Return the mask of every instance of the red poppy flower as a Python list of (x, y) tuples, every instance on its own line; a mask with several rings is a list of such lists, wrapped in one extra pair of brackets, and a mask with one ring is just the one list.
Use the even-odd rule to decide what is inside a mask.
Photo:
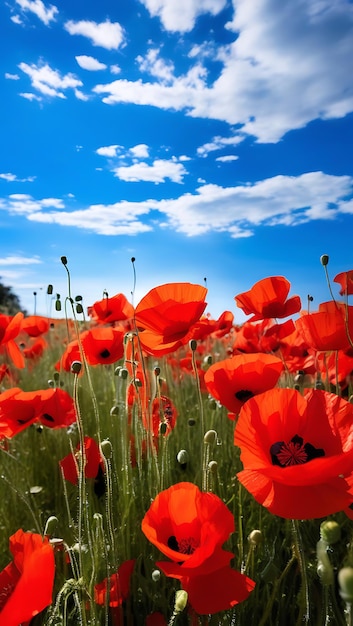
[(18, 312), (14, 317), (11, 317), (6, 315), (0, 314), (0, 348), (4, 350), (14, 363), (17, 368), (25, 368), (25, 362), (19, 347), (14, 340), (18, 335), (21, 329), (21, 326), (24, 316), (22, 312)]
[(0, 626), (17, 626), (29, 622), (36, 615), (51, 604), (55, 571), (55, 563), (53, 549), (49, 542), (48, 538), (42, 538), (40, 534), (26, 533), (20, 529), (10, 537), (10, 550), (13, 555), (13, 560), (0, 574), (0, 588), (1, 592), (0, 603)]
[(106, 324), (129, 319), (133, 317), (134, 313), (134, 308), (122, 293), (118, 293), (112, 297), (106, 297), (99, 301), (95, 302), (89, 310), (90, 315), (95, 322), (99, 324)]
[(340, 284), (341, 288), (339, 292), (340, 295), (353, 295), (353, 269), (348, 271), (337, 274), (334, 278), (333, 281)]
[(134, 558), (123, 562), (119, 567), (117, 572), (110, 577), (108, 586), (106, 578), (100, 583), (95, 585), (94, 592), (94, 597), (96, 604), (105, 606), (106, 602), (106, 598), (109, 588), (109, 606), (113, 608), (121, 607), (123, 601), (127, 599), (130, 591), (130, 582), (135, 563)]
[(209, 393), (232, 413), (237, 415), (245, 402), (255, 395), (272, 388), (277, 382), (283, 370), (283, 364), (281, 360), (275, 356), (259, 353), (255, 354), (241, 354), (215, 363), (209, 367), (204, 376), (204, 381)]
[[(68, 344), (64, 352), (59, 361), (55, 364), (55, 369), (60, 372), (62, 370), (68, 372), (72, 372), (71, 367), (73, 362), (77, 361), (82, 362), (82, 357), (79, 345), (78, 340), (74, 340)], [(83, 374), (83, 368), (82, 368), (79, 375), (82, 376)]]
[(124, 354), (124, 342), (125, 330), (121, 328), (103, 327), (96, 327), (81, 333), (80, 337), (83, 350), (89, 365), (106, 364), (111, 364), (120, 360)]
[(309, 390), (304, 397), (296, 390), (279, 388), (268, 391), (249, 400), (241, 410), (235, 430), (234, 444), (241, 448), (241, 458), (244, 468), (237, 476), (239, 480), (255, 499), (272, 513), (285, 518), (306, 519), (323, 517), (345, 509), (352, 502), (353, 434), (353, 406), (336, 395), (319, 390)]
[(38, 337), (35, 341), (28, 343), (23, 349), (23, 355), (26, 360), (33, 361), (37, 361), (43, 354), (48, 345), (44, 338)]
[[(152, 406), (152, 427), (154, 436), (157, 437), (161, 435), (168, 436), (175, 426), (177, 417), (177, 411), (172, 401), (166, 396), (162, 395), (153, 399)], [(145, 413), (144, 416), (144, 424), (147, 429), (148, 425), (146, 422)]]
[(0, 438), (11, 438), (35, 422), (37, 417), (37, 410), (40, 399), (39, 392), (23, 392), (20, 388), (17, 387), (7, 390), (0, 394)]
[[(353, 338), (353, 307), (350, 306), (346, 308), (344, 304), (333, 301), (329, 301), (320, 304), (318, 312), (314, 312), (309, 314), (303, 314), (295, 323), (297, 329), (304, 339), (308, 346), (318, 351), (344, 350), (350, 347), (349, 340), (347, 334), (347, 327), (351, 338)], [(346, 322), (346, 313), (348, 313), (347, 325)]]
[(137, 326), (140, 330), (140, 342), (147, 354), (160, 355), (169, 353), (188, 342), (192, 335), (190, 331), (192, 326), (199, 320), (207, 305), (204, 301), (208, 290), (201, 286), (188, 283), (169, 283), (152, 289), (139, 303), (135, 310), (135, 318)]
[[(93, 438), (86, 436), (84, 440), (85, 458), (86, 462), (84, 470), (86, 478), (90, 478), (94, 479), (98, 476), (99, 468), (104, 472), (104, 464), (100, 453), (99, 446)], [(75, 456), (71, 453), (62, 459), (59, 463), (63, 471), (65, 479), (76, 485), (78, 482), (78, 456), (80, 452), (80, 444), (77, 444)]]
[(277, 351), (281, 346), (281, 341), (292, 333), (295, 329), (293, 320), (288, 320), (284, 323), (278, 324), (266, 319), (255, 323), (250, 321), (245, 322), (241, 327), (236, 330), (235, 338), (233, 346), (236, 350), (247, 353), (256, 352), (263, 352), (267, 353)]
[(48, 332), (50, 325), (49, 319), (41, 316), (34, 315), (23, 318), (21, 326), (21, 330), (31, 337), (37, 337), (42, 334)]
[(279, 276), (274, 276), (263, 279), (254, 284), (250, 290), (242, 293), (235, 296), (236, 305), (244, 311), (245, 315), (254, 314), (250, 321), (272, 318), (284, 318), (300, 311), (301, 303), (299, 296), (293, 296), (287, 300), (290, 288), (290, 283), (286, 278)]
[(36, 412), (36, 418), (41, 424), (53, 429), (67, 427), (76, 421), (76, 412), (74, 402), (71, 396), (64, 389), (58, 388), (49, 388), (49, 389), (33, 392), (39, 395), (39, 401)]
[(191, 606), (200, 613), (210, 613), (215, 608), (217, 612), (235, 604), (247, 597), (254, 585), (250, 579), (236, 572), (236, 586), (229, 587), (226, 597), (216, 583), (213, 595), (221, 594), (218, 600), (205, 597), (202, 586), (196, 579), (203, 581), (208, 590), (217, 582), (217, 572), (224, 585), (225, 579), (232, 584), (234, 579), (229, 563), (234, 555), (222, 549), (223, 544), (234, 530), (234, 517), (220, 498), (214, 494), (200, 491), (198, 487), (191, 483), (184, 482), (174, 485), (157, 495), (142, 521), (142, 530), (146, 536), (161, 552), (172, 560), (171, 562), (158, 562), (157, 566), (168, 576), (181, 580), (183, 588), (188, 592)]

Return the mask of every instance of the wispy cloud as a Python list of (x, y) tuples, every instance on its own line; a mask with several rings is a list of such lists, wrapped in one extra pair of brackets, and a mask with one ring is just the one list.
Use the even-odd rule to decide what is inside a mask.
[(0, 173), (0, 179), (2, 179), (8, 182), (32, 182), (34, 181), (36, 177), (35, 176), (31, 176), (24, 178), (18, 178), (16, 174), (11, 173), (7, 172), (9, 173)]
[(29, 265), (42, 263), (42, 261), (37, 257), (12, 256), (9, 256), (0, 258), (0, 272), (2, 267), (7, 266)]
[(20, 79), (19, 75), (18, 74), (14, 74), (8, 73), (6, 72), (4, 76), (5, 76), (6, 79), (13, 80), (15, 81)]
[(41, 0), (16, 0), (17, 5), (19, 5), (23, 11), (28, 11), (34, 13), (44, 24), (48, 26), (50, 22), (55, 21), (56, 17), (59, 12), (57, 7), (53, 5), (46, 6)]
[(11, 213), (22, 214), (32, 221), (74, 227), (104, 235), (135, 235), (160, 228), (170, 228), (189, 237), (201, 235), (208, 232), (223, 232), (234, 238), (251, 236), (259, 225), (271, 227), (279, 224), (293, 226), (315, 220), (335, 220), (340, 214), (353, 212), (353, 207), (351, 198), (353, 190), (353, 178), (348, 176), (332, 176), (319, 171), (304, 174), (296, 177), (284, 176), (277, 176), (249, 184), (232, 187), (222, 187), (218, 185), (206, 184), (198, 188), (195, 193), (186, 193), (175, 199), (163, 200), (155, 200), (151, 199), (140, 202), (123, 201), (107, 205), (102, 204), (92, 205), (85, 209), (69, 210), (63, 206), (63, 201), (56, 199), (47, 199), (38, 201), (27, 195), (13, 195), (0, 201), (0, 208)]
[(54, 70), (47, 64), (41, 65), (29, 64), (21, 62), (18, 67), (26, 74), (30, 77), (33, 88), (37, 90), (44, 95), (57, 98), (65, 99), (66, 97), (63, 91), (69, 88), (76, 89), (84, 84), (71, 73), (62, 76), (58, 70)]
[(80, 35), (89, 39), (94, 46), (98, 46), (110, 50), (117, 50), (124, 42), (124, 30), (118, 22), (111, 22), (109, 19), (101, 23), (97, 23), (93, 21), (84, 20), (78, 21), (69, 20), (64, 24), (64, 28), (72, 35)]
[(75, 58), (79, 66), (83, 69), (90, 71), (96, 71), (103, 70), (107, 68), (107, 65), (101, 62), (95, 58), (91, 56), (83, 55), (79, 55), (75, 57)]
[(115, 145), (105, 146), (100, 147), (96, 150), (96, 154), (109, 158), (114, 158), (117, 154), (117, 150), (120, 146), (117, 144), (113, 144)]
[(232, 162), (237, 160), (240, 158), (236, 155), (224, 155), (226, 156), (221, 156), (216, 158), (215, 160), (219, 162), (223, 162), (227, 163), (228, 162)]
[(150, 13), (154, 17), (159, 17), (165, 29), (172, 32), (187, 32), (192, 30), (198, 16), (207, 13), (217, 15), (226, 5), (226, 0), (141, 0)]

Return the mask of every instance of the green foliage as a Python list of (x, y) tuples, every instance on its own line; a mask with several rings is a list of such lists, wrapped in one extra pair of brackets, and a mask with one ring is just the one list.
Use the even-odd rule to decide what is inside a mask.
[(20, 301), (18, 297), (13, 291), (11, 287), (7, 286), (0, 282), (0, 313), (8, 315), (13, 315), (22, 310), (24, 312), (21, 306)]

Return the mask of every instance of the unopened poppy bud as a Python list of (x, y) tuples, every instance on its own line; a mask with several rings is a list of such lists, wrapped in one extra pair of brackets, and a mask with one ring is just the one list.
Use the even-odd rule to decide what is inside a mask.
[(103, 456), (107, 459), (111, 459), (112, 455), (112, 446), (111, 442), (107, 439), (101, 442), (101, 452)]
[(65, 256), (61, 256), (61, 261), (64, 266), (66, 266), (68, 261), (67, 262), (67, 257)]
[(210, 430), (206, 432), (204, 436), (204, 443), (207, 444), (213, 444), (216, 440), (217, 436), (217, 432), (214, 430)]
[(191, 339), (193, 340), (190, 340), (189, 345), (190, 349), (194, 352), (195, 351), (197, 347), (197, 343), (195, 339)]
[(216, 474), (218, 470), (218, 463), (215, 461), (210, 461), (208, 465), (208, 468), (211, 473)]
[(153, 571), (151, 575), (153, 582), (158, 582), (160, 579), (161, 574), (160, 570), (157, 569)]
[(82, 314), (83, 312), (83, 308), (81, 303), (77, 303), (76, 306), (76, 313), (78, 314)]
[(212, 364), (213, 360), (213, 359), (212, 355), (208, 355), (204, 357), (203, 361), (204, 365), (208, 366)]
[(340, 526), (336, 521), (332, 520), (327, 520), (322, 522), (320, 526), (320, 539), (324, 541), (329, 545), (336, 543), (341, 539), (341, 530)]
[(261, 541), (262, 543), (262, 538), (263, 538), (261, 530), (255, 529), (253, 530), (252, 530), (248, 536), (248, 540), (251, 545), (255, 547), (256, 546), (260, 545)]
[(59, 312), (60, 310), (61, 312), (61, 303), (60, 299), (56, 299), (55, 304), (55, 310)]
[(323, 254), (322, 256), (321, 254), (320, 261), (323, 266), (327, 266), (329, 262), (329, 256), (327, 254)]
[(186, 591), (182, 590), (177, 590), (176, 593), (175, 597), (174, 612), (177, 613), (181, 613), (185, 608), (187, 604), (188, 599), (188, 595)]
[(159, 431), (161, 435), (165, 435), (165, 434), (167, 430), (167, 424), (164, 422), (163, 422), (160, 424)]
[(194, 426), (196, 422), (197, 421), (193, 418), (189, 418), (188, 423), (189, 426)]
[(133, 380), (133, 385), (134, 383), (135, 387), (142, 387), (142, 381), (139, 379), (137, 378)]
[(52, 388), (55, 386), (55, 381), (53, 379), (49, 379), (48, 382), (48, 386)]
[(53, 377), (55, 382), (57, 383), (59, 381), (60, 377), (60, 376), (59, 372), (54, 372)]
[(325, 540), (321, 539), (317, 542), (316, 549), (317, 559), (318, 563), (317, 568), (317, 573), (323, 585), (330, 585), (334, 583), (334, 578), (333, 569), (329, 557), (327, 553), (328, 544)]
[(348, 566), (343, 568), (338, 572), (338, 576), (339, 590), (340, 595), (344, 601), (351, 603), (353, 602), (353, 568)]
[(189, 456), (187, 451), (183, 449), (179, 451), (176, 458), (177, 458), (178, 463), (179, 463), (182, 465), (188, 462)]
[(110, 416), (120, 415), (119, 414), (119, 407), (116, 405), (114, 405), (110, 410)]
[(212, 410), (216, 410), (217, 406), (217, 403), (215, 399), (211, 398), (209, 400), (209, 408)]
[(50, 516), (47, 520), (44, 531), (44, 535), (49, 537), (54, 534), (54, 532), (58, 524), (58, 518), (54, 516)]
[(155, 376), (158, 377), (160, 374), (160, 369), (159, 367), (155, 367), (153, 371)]
[(50, 295), (53, 293), (53, 285), (49, 284), (47, 288), (47, 294)]
[(119, 377), (126, 381), (127, 378), (129, 373), (127, 369), (122, 367), (121, 369), (120, 367)]
[(73, 361), (71, 365), (71, 372), (75, 374), (79, 374), (82, 368), (82, 363), (79, 361)]

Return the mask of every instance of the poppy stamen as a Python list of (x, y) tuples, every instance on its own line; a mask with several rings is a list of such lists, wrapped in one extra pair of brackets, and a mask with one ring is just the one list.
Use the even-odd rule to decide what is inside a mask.
[(169, 548), (180, 553), (190, 555), (195, 551), (198, 546), (197, 541), (192, 537), (185, 538), (178, 541), (175, 536), (170, 536), (167, 541), (167, 544)]
[(282, 467), (304, 464), (313, 459), (325, 456), (325, 450), (316, 448), (310, 443), (305, 443), (302, 437), (296, 435), (288, 442), (281, 441), (271, 445), (270, 452), (273, 464)]
[(246, 401), (254, 396), (254, 395), (253, 391), (241, 389), (243, 390), (240, 390), (234, 394), (236, 399), (242, 402), (244, 402)]
[(108, 358), (110, 355), (110, 353), (108, 349), (105, 349), (103, 350), (99, 353), (102, 358)]

